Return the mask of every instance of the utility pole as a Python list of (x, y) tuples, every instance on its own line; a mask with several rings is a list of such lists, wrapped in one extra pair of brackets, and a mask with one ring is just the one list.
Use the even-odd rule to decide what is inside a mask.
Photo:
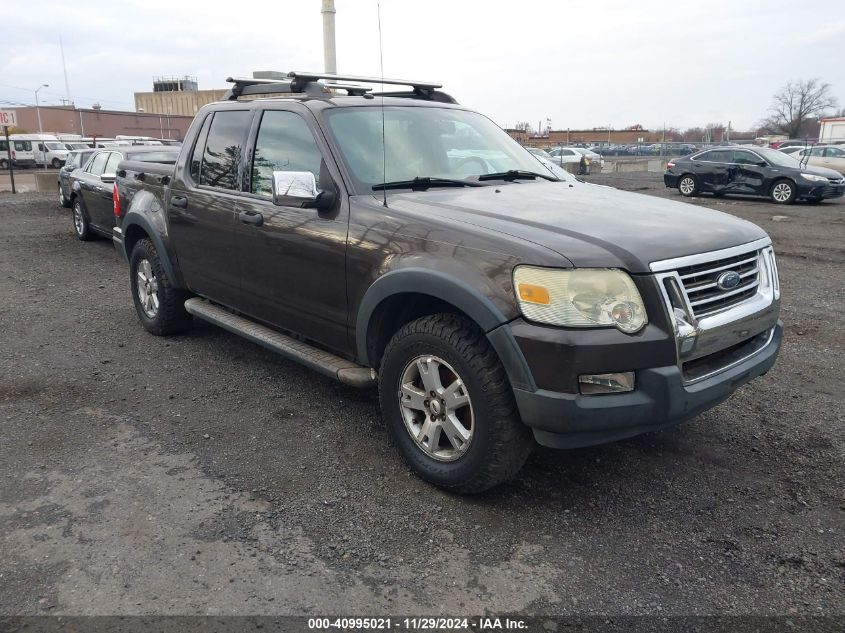
[[(36, 107), (39, 131), (39, 135), (43, 133), (41, 117), (40, 112), (40, 107), (38, 97), (38, 92), (44, 87), (49, 87), (49, 84), (43, 84), (34, 91), (35, 95)], [(41, 156), (44, 162), (44, 167), (46, 171), (47, 168), (47, 162), (46, 149), (41, 150)], [(37, 144), (44, 148), (43, 141), (39, 141)], [(37, 167), (37, 161), (36, 164)]]
[(323, 31), (324, 49), (324, 69), (326, 73), (337, 74), (335, 32), (335, 9), (334, 0), (322, 0)]
[(43, 84), (34, 90), (36, 105), (37, 116), (39, 129), (39, 134), (43, 134), (41, 117), (40, 112), (40, 108), (38, 96), (38, 92), (44, 87), (49, 87), (49, 84)]

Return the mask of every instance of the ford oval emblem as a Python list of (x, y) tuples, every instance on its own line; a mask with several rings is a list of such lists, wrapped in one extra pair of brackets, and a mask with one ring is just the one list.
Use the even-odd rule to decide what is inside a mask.
[(740, 274), (734, 271), (725, 271), (718, 276), (716, 283), (719, 288), (723, 290), (731, 290), (737, 287), (742, 281)]

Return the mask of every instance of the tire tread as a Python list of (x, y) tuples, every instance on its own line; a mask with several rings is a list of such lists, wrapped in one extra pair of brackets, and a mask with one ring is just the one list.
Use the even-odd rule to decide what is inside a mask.
[[(185, 332), (191, 326), (192, 316), (184, 309), (184, 304), (190, 295), (183, 290), (175, 288), (167, 276), (159, 254), (151, 239), (143, 238), (136, 243), (132, 251), (130, 270), (130, 281), (134, 303), (140, 319), (145, 328), (151, 333), (158, 336), (163, 336)], [(142, 250), (149, 260), (158, 280), (159, 288), (159, 311), (154, 320), (150, 320), (139, 308), (134, 275), (135, 267), (134, 262)]]
[[(533, 435), (520, 419), (509, 381), (501, 362), (483, 332), (467, 318), (455, 314), (441, 313), (422, 317), (401, 327), (388, 344), (383, 357), (388, 358), (405, 338), (417, 335), (431, 335), (443, 341), (465, 360), (471, 371), (475, 373), (482, 386), (482, 397), (491, 411), (496, 412), (484, 422), (489, 425), (491, 441), (483, 465), (470, 478), (454, 484), (445, 484), (441, 481), (434, 482), (441, 487), (465, 494), (479, 493), (513, 478), (524, 464), (533, 447)], [(393, 389), (388, 385), (382, 384), (385, 379), (383, 371), (380, 376), (380, 388), (382, 412), (386, 420), (391, 414), (385, 396), (392, 397)], [(424, 478), (431, 480), (425, 473), (415, 469)]]

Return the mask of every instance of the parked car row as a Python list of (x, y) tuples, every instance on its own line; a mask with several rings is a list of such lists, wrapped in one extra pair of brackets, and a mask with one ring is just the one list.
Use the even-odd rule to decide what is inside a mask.
[(701, 193), (710, 193), (716, 196), (735, 194), (769, 197), (776, 204), (789, 204), (797, 200), (804, 200), (817, 203), (827, 199), (845, 196), (845, 179), (841, 173), (832, 169), (803, 163), (792, 156), (778, 150), (758, 147), (751, 148), (738, 146), (715, 148), (668, 162), (664, 178), (665, 187), (676, 188), (685, 197), (697, 196)]
[(14, 134), (9, 136), (9, 141), (0, 138), (0, 169), (9, 169), (9, 154), (14, 167), (48, 166), (58, 170), (66, 163), (70, 151), (98, 148), (117, 147), (180, 145), (180, 141), (173, 139), (158, 139), (136, 136), (118, 136), (113, 138), (101, 137), (84, 137), (73, 135), (32, 134)]
[(135, 146), (76, 150), (69, 153), (67, 165), (71, 169), (62, 168), (59, 173), (58, 184), (59, 203), (64, 207), (73, 207), (72, 215), (74, 230), (78, 239), (86, 241), (99, 234), (110, 239), (114, 223), (113, 205), (114, 185), (118, 165), (121, 161), (128, 160), (166, 164), (174, 164), (179, 152), (179, 147), (159, 146)]

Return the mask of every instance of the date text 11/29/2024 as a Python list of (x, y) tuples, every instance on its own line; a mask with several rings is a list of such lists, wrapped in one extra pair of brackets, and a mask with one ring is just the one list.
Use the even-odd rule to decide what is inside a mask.
[(519, 618), (501, 617), (491, 617), (487, 616), (475, 618), (457, 617), (404, 617), (400, 618), (382, 617), (320, 617), (308, 619), (308, 629), (314, 631), (349, 630), (355, 631), (374, 630), (432, 631), (453, 630), (520, 630), (527, 630), (528, 624), (526, 620)]

